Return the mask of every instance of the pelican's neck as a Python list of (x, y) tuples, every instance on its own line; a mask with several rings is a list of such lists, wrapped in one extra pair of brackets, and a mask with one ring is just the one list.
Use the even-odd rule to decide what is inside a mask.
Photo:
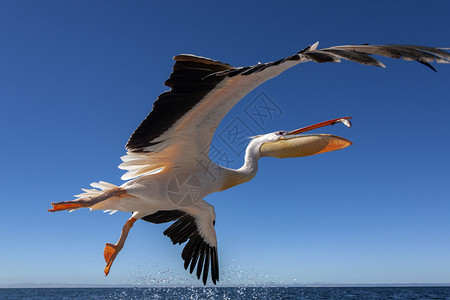
[(261, 157), (260, 150), (260, 143), (254, 139), (249, 143), (249, 144), (246, 149), (245, 156), (245, 161), (243, 166), (237, 170), (236, 171), (241, 173), (242, 174), (247, 175), (252, 177), (249, 180), (253, 178), (256, 174), (258, 170), (258, 161)]
[(224, 190), (232, 187), (246, 182), (254, 178), (258, 170), (258, 161), (261, 157), (260, 150), (260, 143), (255, 139), (253, 139), (246, 148), (244, 165), (240, 168), (235, 170), (231, 169), (226, 169), (223, 179), (223, 183), (221, 189)]

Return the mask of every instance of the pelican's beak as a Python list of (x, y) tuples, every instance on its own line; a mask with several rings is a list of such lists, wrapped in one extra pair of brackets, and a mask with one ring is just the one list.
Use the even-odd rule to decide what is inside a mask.
[(343, 149), (353, 144), (348, 140), (337, 136), (325, 134), (299, 135), (298, 134), (314, 129), (338, 123), (342, 123), (351, 128), (350, 117), (335, 119), (319, 123), (313, 125), (290, 131), (277, 142), (263, 144), (260, 149), (261, 156), (267, 156), (281, 158), (296, 157), (300, 157), (313, 155), (338, 150)]

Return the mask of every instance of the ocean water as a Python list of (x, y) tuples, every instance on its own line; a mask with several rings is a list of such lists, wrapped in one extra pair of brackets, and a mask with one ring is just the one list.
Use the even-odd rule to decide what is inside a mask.
[(0, 289), (0, 299), (40, 299), (152, 299), (271, 299), (354, 299), (356, 300), (363, 299), (443, 299), (450, 300), (450, 287), (221, 287), (203, 288), (199, 287), (191, 288), (143, 288), (138, 288), (12, 288)]

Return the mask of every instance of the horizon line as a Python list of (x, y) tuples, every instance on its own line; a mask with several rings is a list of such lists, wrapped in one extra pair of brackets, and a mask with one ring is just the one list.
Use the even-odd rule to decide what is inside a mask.
[(260, 288), (293, 288), (298, 287), (307, 288), (348, 287), (406, 287), (450, 287), (450, 283), (304, 283), (282, 284), (269, 283), (267, 284), (249, 284), (237, 285), (239, 284), (221, 285), (218, 286), (214, 285), (210, 286), (198, 285), (179, 285), (175, 284), (161, 285), (146, 285), (138, 284), (140, 285), (124, 284), (106, 285), (98, 284), (61, 284), (55, 283), (51, 284), (47, 283), (43, 284), (19, 283), (17, 284), (0, 284), (0, 289), (17, 288), (97, 288), (251, 288), (257, 287)]

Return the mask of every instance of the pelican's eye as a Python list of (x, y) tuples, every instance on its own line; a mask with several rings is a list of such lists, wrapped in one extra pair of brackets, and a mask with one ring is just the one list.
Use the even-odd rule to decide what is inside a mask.
[(287, 132), (285, 131), (280, 131), (278, 132), (277, 133), (277, 134), (282, 136), (287, 135)]

